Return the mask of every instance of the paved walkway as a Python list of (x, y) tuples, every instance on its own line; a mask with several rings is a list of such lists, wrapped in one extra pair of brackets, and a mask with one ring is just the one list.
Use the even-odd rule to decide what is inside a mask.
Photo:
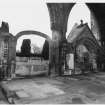
[(99, 73), (95, 74), (91, 74), (82, 76), (83, 75), (71, 77), (60, 77), (52, 78), (42, 77), (38, 77), (30, 79), (26, 79), (7, 81), (9, 82), (2, 83), (2, 87), (3, 87), (7, 94), (8, 99), (11, 103), (22, 104), (39, 104), (37, 103), (44, 104), (77, 104), (75, 103), (82, 104), (99, 104), (104, 103), (105, 105), (105, 73)]

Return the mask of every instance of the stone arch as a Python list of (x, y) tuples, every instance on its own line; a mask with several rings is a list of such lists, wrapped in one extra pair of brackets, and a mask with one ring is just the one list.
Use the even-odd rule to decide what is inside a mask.
[[(105, 52), (104, 49), (94, 39), (90, 38), (87, 37), (87, 38), (82, 38), (76, 41), (76, 45), (75, 45), (75, 48), (78, 48), (78, 46), (81, 44), (81, 45), (84, 45), (87, 49), (89, 53), (89, 59), (91, 63), (92, 59), (94, 59), (97, 64), (97, 66), (98, 68), (102, 67), (102, 65), (104, 65), (105, 59), (104, 59), (105, 53), (104, 53)], [(76, 52), (76, 54), (78, 53)], [(93, 56), (93, 54), (95, 55)], [(99, 62), (98, 64), (97, 62)], [(80, 68), (81, 68), (81, 65)], [(94, 57), (95, 57), (95, 58)], [(100, 65), (100, 66), (99, 66)]]
[(82, 38), (78, 40), (77, 41), (75, 45), (76, 48), (79, 44), (84, 44), (82, 45), (86, 46), (87, 49), (91, 52), (93, 49), (94, 51), (94, 53), (101, 58), (102, 62), (103, 61), (105, 60), (103, 56), (105, 56), (105, 50), (102, 48), (104, 47), (102, 47), (94, 40), (90, 38)]
[[(25, 31), (21, 31), (15, 35), (15, 41), (16, 43), (15, 43), (15, 48), (17, 44), (17, 41), (19, 37), (23, 36), (23, 35), (32, 35), (33, 34), (33, 35), (39, 36), (45, 38), (49, 42), (49, 45), (51, 43), (51, 38), (48, 35), (38, 31), (34, 31), (34, 30), (25, 30)], [(15, 51), (15, 52), (17, 52)], [(16, 49), (15, 49), (16, 50)]]
[[(22, 31), (16, 34), (15, 39), (15, 45), (14, 43), (15, 49), (15, 58), (16, 56), (16, 47), (18, 38), (24, 35), (33, 35), (31, 34), (42, 37), (46, 39), (48, 42), (50, 46), (52, 41), (51, 39), (48, 35), (38, 31), (30, 30), (24, 30), (26, 31)], [(50, 49), (49, 52), (50, 54)]]
[[(34, 34), (38, 36), (40, 36), (46, 39), (49, 43), (50, 44), (52, 40), (51, 39), (48, 35), (38, 31), (28, 30), (25, 31), (22, 31), (18, 33), (14, 36), (13, 37), (13, 41), (11, 43), (12, 49), (10, 55), (11, 53), (11, 62), (10, 63), (13, 61), (15, 61), (14, 66), (15, 64), (14, 68), (15, 66), (14, 71), (15, 73), (16, 65), (16, 47), (18, 38), (24, 35), (29, 35)], [(50, 49), (49, 52), (50, 54)]]
[(50, 44), (52, 40), (51, 39), (48, 35), (38, 31), (28, 30), (24, 31), (22, 31), (18, 33), (14, 36), (14, 41), (13, 39), (11, 46), (12, 44), (12, 54), (11, 52), (12, 56), (13, 54), (12, 59), (15, 60), (16, 63), (16, 47), (18, 38), (24, 35), (29, 35), (34, 34), (42, 37), (46, 39), (49, 43)]
[(50, 43), (51, 39), (48, 35), (38, 31), (30, 30), (24, 30), (26, 31), (22, 31), (16, 34), (15, 39), (17, 41), (19, 37), (23, 36), (24, 35), (29, 35), (34, 34), (40, 36), (44, 38)]
[(86, 37), (84, 38), (80, 38), (82, 39), (77, 40), (76, 45), (77, 46), (80, 44), (82, 44), (86, 46), (89, 51), (91, 51), (93, 48), (96, 54), (97, 52), (97, 50), (101, 48), (96, 41), (90, 38)]
[[(68, 29), (66, 34), (66, 38), (70, 32), (71, 29), (72, 31), (72, 28), (76, 22), (77, 23), (79, 24), (81, 23), (79, 23), (82, 18), (83, 18), (84, 22), (88, 20), (87, 18), (91, 18), (89, 17), (85, 18), (86, 16), (85, 15), (89, 14), (90, 9), (88, 7), (85, 3), (74, 3), (69, 14), (68, 20), (68, 24), (66, 25), (68, 25)], [(82, 12), (81, 11), (80, 9), (84, 10), (83, 9), (85, 10), (83, 12), (87, 13), (84, 15), (83, 13), (82, 17), (80, 14), (77, 14), (78, 11)], [(75, 16), (75, 17), (74, 18), (74, 16)], [(88, 21), (88, 23), (89, 23), (89, 22)]]

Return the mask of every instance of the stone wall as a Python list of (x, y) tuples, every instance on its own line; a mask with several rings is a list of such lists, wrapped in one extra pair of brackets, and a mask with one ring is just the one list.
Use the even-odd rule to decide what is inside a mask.
[(90, 17), (91, 15), (91, 30), (93, 34), (97, 40), (99, 44), (101, 44), (100, 39), (100, 34), (98, 24), (96, 19), (93, 13), (91, 11)]
[(16, 63), (16, 67), (15, 74), (23, 76), (30, 75), (32, 75), (44, 73), (48, 73), (49, 67), (49, 61), (44, 61), (36, 60), (33, 62), (18, 62)]

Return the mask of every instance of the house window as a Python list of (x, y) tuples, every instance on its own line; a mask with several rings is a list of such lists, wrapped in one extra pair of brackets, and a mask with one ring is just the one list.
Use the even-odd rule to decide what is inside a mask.
[(7, 58), (8, 56), (8, 41), (6, 40), (4, 40), (4, 58)]

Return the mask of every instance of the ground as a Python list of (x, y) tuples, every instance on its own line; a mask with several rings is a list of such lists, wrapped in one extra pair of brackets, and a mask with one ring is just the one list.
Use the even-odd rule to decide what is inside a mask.
[(39, 77), (35, 77), (24, 79), (19, 79), (13, 80), (6, 82), (2, 82), (1, 85), (3, 89), (4, 89), (10, 103), (23, 104), (39, 104), (37, 103), (44, 104), (77, 104), (75, 103), (82, 104), (98, 104), (105, 103), (105, 73), (103, 72), (99, 73), (93, 73), (85, 75), (72, 76), (60, 77), (56, 77), (52, 78), (44, 76)]
[(5, 96), (1, 88), (0, 89), (0, 104), (8, 104), (8, 101), (7, 101)]

